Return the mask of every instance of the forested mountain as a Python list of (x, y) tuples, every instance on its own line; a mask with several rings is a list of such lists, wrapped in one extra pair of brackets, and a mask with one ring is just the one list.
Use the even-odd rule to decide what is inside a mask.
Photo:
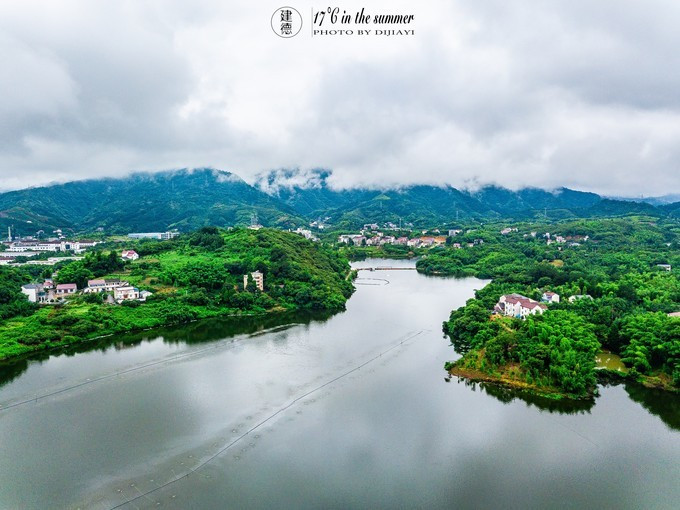
[(30, 235), (41, 229), (48, 233), (57, 228), (90, 231), (102, 228), (105, 233), (124, 233), (134, 231), (160, 231), (174, 228), (188, 232), (206, 225), (230, 226), (248, 224), (253, 213), (257, 214), (260, 223), (266, 226), (291, 227), (304, 225), (311, 220), (328, 217), (334, 227), (354, 229), (366, 223), (411, 223), (417, 227), (440, 225), (460, 219), (523, 219), (542, 218), (555, 219), (642, 214), (661, 217), (680, 215), (680, 203), (655, 206), (648, 203), (607, 199), (595, 194), (562, 188), (552, 191), (530, 188), (514, 191), (494, 186), (488, 186), (475, 191), (457, 189), (450, 186), (415, 185), (388, 189), (335, 189), (328, 182), (333, 173), (322, 170), (302, 174), (293, 170), (280, 170), (261, 175), (253, 187), (234, 174), (214, 169), (197, 169), (135, 174), (125, 178), (88, 180), (0, 193), (0, 227), (4, 232), (8, 226), (14, 226), (17, 234)]
[(197, 169), (150, 173), (138, 173), (122, 179), (104, 179), (80, 181), (37, 188), (32, 188), (0, 194), (0, 227), (15, 225), (20, 233), (31, 234), (38, 229), (71, 228), (77, 230), (92, 230), (102, 227), (108, 233), (138, 231), (155, 231), (176, 228), (182, 231), (194, 230), (204, 225), (226, 225), (249, 224), (251, 214), (256, 213), (261, 223), (267, 226), (291, 226), (304, 220), (295, 217), (293, 211), (278, 200), (245, 183), (241, 178), (228, 172), (209, 169)]
[(415, 185), (385, 190), (360, 188), (340, 190), (333, 189), (329, 184), (332, 173), (324, 169), (305, 174), (304, 179), (293, 171), (282, 171), (278, 170), (261, 176), (257, 182), (256, 186), (281, 200), (301, 215), (313, 218), (329, 216), (331, 223), (342, 227), (353, 228), (368, 222), (410, 222), (417, 226), (425, 226), (450, 222), (456, 219), (469, 219), (518, 218), (522, 219), (541, 218), (558, 219), (578, 217), (614, 216), (630, 214), (647, 214), (655, 216), (664, 216), (673, 212), (672, 205), (658, 208), (646, 203), (606, 199), (594, 193), (584, 192), (563, 188), (551, 191), (535, 188), (526, 188), (515, 191), (495, 186), (487, 186), (477, 190), (459, 190), (450, 186)]

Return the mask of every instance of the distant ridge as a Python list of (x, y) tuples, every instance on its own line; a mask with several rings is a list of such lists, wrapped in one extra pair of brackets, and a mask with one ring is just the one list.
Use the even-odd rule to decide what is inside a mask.
[(58, 228), (92, 232), (100, 227), (105, 233), (125, 233), (133, 231), (160, 231), (175, 228), (186, 232), (207, 225), (248, 225), (254, 215), (262, 225), (288, 228), (303, 225), (314, 219), (327, 218), (334, 226), (351, 229), (373, 222), (411, 223), (417, 227), (448, 224), (467, 219), (525, 219), (618, 216), (630, 214), (642, 214), (659, 217), (680, 215), (680, 202), (660, 205), (624, 200), (606, 199), (596, 194), (563, 188), (551, 191), (531, 187), (514, 191), (495, 186), (487, 186), (475, 191), (459, 190), (450, 186), (413, 185), (386, 189), (333, 189), (328, 183), (332, 171), (322, 170), (301, 173), (295, 170), (280, 170), (260, 175), (254, 185), (248, 184), (235, 174), (210, 168), (198, 168), (134, 174), (123, 178), (106, 178), (78, 181), (0, 193), (0, 235), (11, 225), (18, 234), (30, 235), (39, 230), (49, 232)]

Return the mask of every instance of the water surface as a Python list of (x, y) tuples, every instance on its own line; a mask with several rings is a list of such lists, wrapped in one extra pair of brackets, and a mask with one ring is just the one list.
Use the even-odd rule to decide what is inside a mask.
[[(680, 408), (677, 397), (632, 385), (603, 387), (596, 401), (564, 404), (521, 396), (500, 387), (445, 380), (444, 361), (457, 357), (441, 334), (441, 324), (452, 308), (463, 305), (484, 282), (474, 279), (452, 279), (423, 276), (413, 271), (360, 271), (356, 294), (348, 302), (347, 311), (331, 317), (294, 315), (206, 322), (105, 341), (41, 360), (21, 362), (0, 372), (0, 508), (420, 508), (676, 508), (680, 495)], [(356, 266), (410, 266), (413, 262), (366, 260)]]

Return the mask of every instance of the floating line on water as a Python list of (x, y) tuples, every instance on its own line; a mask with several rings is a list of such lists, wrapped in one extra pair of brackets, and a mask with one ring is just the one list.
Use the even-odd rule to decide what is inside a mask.
[[(391, 282), (389, 280), (381, 278), (358, 278), (354, 280), (354, 284), (357, 285), (365, 285), (382, 286), (387, 285)], [(385, 282), (383, 284), (377, 283), (364, 283), (364, 280), (365, 281)]]
[[(250, 333), (242, 337), (229, 340), (225, 339), (217, 342), (209, 347), (179, 354), (171, 357), (135, 366), (119, 371), (83, 381), (51, 392), (25, 399), (20, 401), (5, 405), (0, 402), (0, 412), (21, 406), (27, 404), (32, 403), (94, 383), (124, 375), (165, 363), (169, 363), (193, 356), (197, 356), (203, 353), (226, 346), (230, 344), (237, 344), (249, 339), (277, 330), (283, 326), (277, 326), (261, 331)], [(300, 325), (300, 323), (294, 323), (285, 326), (291, 326)]]
[(158, 491), (190, 476), (209, 463), (236, 444), (248, 435), (291, 407), (301, 400), (314, 393), (361, 369), (391, 351), (401, 346), (405, 342), (414, 338), (422, 334), (426, 330), (424, 329), (416, 332), (410, 333), (389, 348), (349, 370), (294, 399), (283, 407), (278, 410), (249, 429), (218, 451), (184, 474), (144, 493), (110, 508), (110, 510), (115, 510), (134, 502), (144, 497), (148, 499), (149, 495)]

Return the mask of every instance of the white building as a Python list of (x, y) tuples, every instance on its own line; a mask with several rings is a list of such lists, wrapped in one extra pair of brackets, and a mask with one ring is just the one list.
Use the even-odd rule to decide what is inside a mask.
[(26, 284), (21, 287), (21, 292), (27, 296), (29, 301), (33, 303), (38, 303), (40, 298), (39, 297), (40, 293), (45, 294), (43, 286), (40, 284)]
[(560, 296), (556, 293), (549, 291), (547, 291), (542, 294), (541, 300), (548, 303), (559, 303), (560, 301)]
[(132, 233), (128, 234), (128, 238), (141, 239), (149, 239), (168, 240), (173, 238), (179, 235), (179, 231), (168, 231), (164, 232), (156, 232), (136, 233)]
[[(260, 271), (257, 271), (250, 273), (250, 276), (253, 280), (257, 289), (264, 292), (264, 275)], [(243, 278), (243, 282), (244, 282), (243, 286), (245, 291), (247, 289), (249, 276), (247, 273)]]
[(135, 260), (139, 259), (139, 255), (133, 250), (123, 250), (121, 257), (125, 260)]
[(546, 305), (538, 302), (525, 296), (517, 294), (509, 294), (507, 295), (502, 295), (494, 308), (494, 312), (513, 317), (525, 319), (528, 315), (541, 314), (547, 309)]
[(140, 298), (140, 292), (137, 288), (127, 285), (129, 286), (122, 286), (114, 288), (114, 299), (119, 302), (127, 300), (136, 300)]
[(116, 279), (94, 279), (92, 280), (88, 280), (88, 285), (83, 291), (84, 293), (88, 293), (109, 292), (114, 291), (116, 288), (121, 287), (129, 286), (129, 283), (127, 281), (123, 281)]

